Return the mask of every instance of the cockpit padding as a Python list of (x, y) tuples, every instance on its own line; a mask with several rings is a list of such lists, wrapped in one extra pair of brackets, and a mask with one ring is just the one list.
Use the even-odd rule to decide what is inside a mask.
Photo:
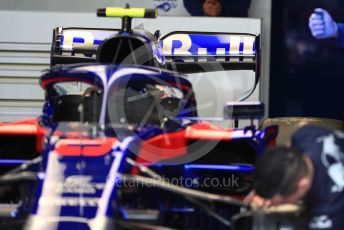
[(81, 118), (80, 113), (82, 109), (83, 111), (82, 105), (83, 107), (83, 96), (81, 95), (60, 95), (56, 100), (54, 108), (53, 121), (57, 122), (66, 121), (81, 121)]
[(64, 121), (67, 122), (90, 122), (94, 123), (99, 121), (100, 114), (102, 101), (102, 94), (95, 91), (93, 91), (88, 94), (84, 95), (75, 94), (69, 95), (64, 95), (58, 96), (55, 103), (53, 117), (53, 121), (58, 122)]

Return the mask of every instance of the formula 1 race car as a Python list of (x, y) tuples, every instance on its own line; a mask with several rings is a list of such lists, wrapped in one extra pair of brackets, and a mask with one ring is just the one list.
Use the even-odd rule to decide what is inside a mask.
[[(182, 74), (229, 70), (248, 70), (253, 72), (254, 87), (239, 100), (244, 101), (254, 90), (259, 80), (260, 45), (259, 36), (248, 34), (194, 32), (174, 32), (161, 37), (158, 30), (153, 34), (143, 30), (131, 28), (131, 19), (135, 17), (155, 18), (157, 11), (137, 8), (107, 8), (98, 10), (98, 16), (122, 17), (122, 29), (56, 28), (53, 37), (51, 55), (51, 68), (41, 78), (40, 83), (45, 92), (45, 104), (41, 118), (0, 124), (0, 155), (1, 159), (0, 202), (1, 229), (211, 229), (235, 228), (234, 218), (244, 209), (250, 208), (241, 201), (252, 187), (254, 165), (256, 158), (268, 144), (274, 144), (278, 129), (274, 126), (261, 130), (252, 125), (244, 128), (223, 128), (205, 121), (198, 114), (195, 94), (190, 76)], [(233, 119), (236, 124), (239, 119), (259, 119), (264, 115), (263, 103), (232, 102), (224, 105), (224, 119)], [(250, 223), (240, 224), (240, 229), (250, 228)]]

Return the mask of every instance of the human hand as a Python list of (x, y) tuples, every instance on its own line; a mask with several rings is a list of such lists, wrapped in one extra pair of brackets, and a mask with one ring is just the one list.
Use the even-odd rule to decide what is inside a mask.
[(270, 207), (272, 204), (270, 200), (262, 198), (263, 197), (258, 196), (255, 192), (254, 190), (247, 195), (243, 201), (245, 204), (249, 204), (255, 207), (259, 208), (263, 208)]
[(222, 8), (220, 2), (217, 0), (205, 0), (204, 5), (203, 3), (203, 8), (205, 15), (210, 16), (218, 16), (221, 12)]
[(320, 8), (316, 8), (318, 9), (315, 9), (313, 14), (310, 16), (309, 21), (309, 27), (313, 36), (314, 37), (318, 39), (332, 38), (336, 38), (337, 36), (337, 26), (336, 22), (332, 19), (331, 15), (325, 10)]

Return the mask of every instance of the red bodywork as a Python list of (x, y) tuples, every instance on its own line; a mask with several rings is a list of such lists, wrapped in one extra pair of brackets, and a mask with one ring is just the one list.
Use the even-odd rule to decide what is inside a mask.
[(187, 140), (208, 140), (227, 141), (232, 139), (231, 133), (233, 132), (233, 129), (223, 129), (217, 126), (212, 125), (208, 123), (197, 123), (187, 127), (187, 128), (179, 131), (161, 134), (147, 140), (143, 142), (138, 155), (139, 156), (138, 161), (147, 163), (147, 159), (149, 159), (149, 162), (156, 162), (182, 156), (182, 155), (187, 154)]
[(43, 150), (43, 140), (45, 136), (47, 133), (47, 129), (42, 127), (37, 119), (28, 119), (20, 121), (4, 123), (0, 123), (0, 136), (18, 135), (29, 136), (35, 136), (36, 138), (36, 148), (37, 152), (41, 153)]
[(55, 150), (59, 155), (66, 156), (76, 156), (95, 157), (102, 156), (108, 153), (112, 148), (118, 141), (117, 139), (113, 138), (99, 138), (95, 139), (91, 139), (93, 140), (85, 139), (64, 139), (59, 141), (56, 145)]

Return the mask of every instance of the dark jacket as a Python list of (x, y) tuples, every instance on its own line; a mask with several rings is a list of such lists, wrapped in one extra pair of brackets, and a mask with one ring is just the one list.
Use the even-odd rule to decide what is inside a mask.
[(310, 125), (306, 125), (295, 132), (292, 137), (292, 147), (307, 155), (311, 160), (313, 165), (314, 171), (312, 186), (310, 190), (304, 198), (304, 201), (309, 210), (310, 218), (309, 229), (320, 229), (335, 230), (343, 229), (344, 223), (344, 139), (344, 133), (340, 132), (327, 130), (322, 128)]
[[(336, 40), (335, 41), (336, 44), (341, 47), (344, 47), (344, 24), (342, 23), (337, 23), (338, 32), (338, 36)], [(188, 0), (184, 0), (186, 1)]]

